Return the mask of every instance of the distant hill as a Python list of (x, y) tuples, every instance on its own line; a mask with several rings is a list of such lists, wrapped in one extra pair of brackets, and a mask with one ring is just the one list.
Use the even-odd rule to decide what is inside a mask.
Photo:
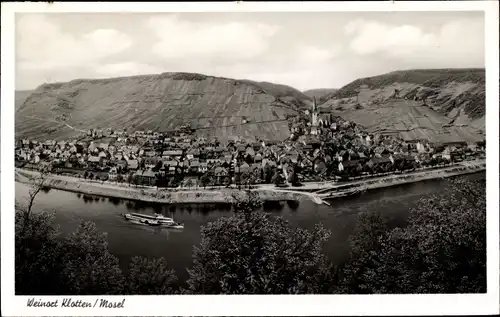
[[(455, 139), (474, 139), (476, 135), (485, 131), (485, 69), (429, 69), (425, 70), (415, 70), (397, 71), (382, 75), (358, 79), (337, 90), (319, 99), (320, 108), (333, 110), (346, 118), (364, 125), (376, 126), (380, 129), (397, 130), (406, 130), (425, 129), (429, 139), (439, 139), (437, 131), (451, 127), (461, 131), (451, 133)], [(398, 107), (393, 114), (385, 113), (387, 109)], [(396, 88), (399, 92), (398, 98), (393, 98)]]
[(20, 108), (26, 99), (32, 92), (32, 90), (18, 90), (20, 91), (15, 91), (15, 108), (16, 110)]
[(162, 73), (164, 74), (102, 79), (79, 79), (64, 83), (44, 84), (34, 90), (16, 112), (16, 137), (32, 137), (40, 139), (60, 139), (72, 137), (89, 128), (112, 128), (116, 129), (170, 131), (183, 125), (187, 125), (195, 129), (199, 135), (216, 136), (220, 139), (232, 139), (240, 137), (247, 139), (286, 139), (289, 135), (287, 116), (295, 113), (310, 104), (310, 98), (292, 87), (264, 82), (260, 83), (247, 80), (238, 80), (191, 73)]
[(321, 88), (319, 89), (313, 89), (304, 91), (303, 94), (304, 94), (312, 98), (314, 97), (318, 100), (328, 95), (330, 95), (338, 91), (338, 89), (328, 88)]

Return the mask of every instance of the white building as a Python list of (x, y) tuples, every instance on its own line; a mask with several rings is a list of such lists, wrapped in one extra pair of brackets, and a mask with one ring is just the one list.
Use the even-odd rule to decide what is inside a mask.
[(318, 121), (319, 113), (316, 106), (316, 101), (314, 97), (313, 98), (313, 104), (311, 116), (311, 130), (310, 134), (315, 135), (319, 134), (318, 133), (318, 126), (319, 122)]

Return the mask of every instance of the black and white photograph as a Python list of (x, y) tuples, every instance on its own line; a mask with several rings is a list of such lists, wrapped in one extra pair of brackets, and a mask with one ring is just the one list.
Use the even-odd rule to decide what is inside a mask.
[[(17, 310), (56, 307), (88, 307), (87, 315), (97, 314), (98, 309), (117, 309), (112, 316), (126, 315), (128, 296), (189, 295), (436, 295), (443, 294), (496, 296), (496, 314), (500, 305), (498, 298), (498, 182), (498, 152), (498, 38), (488, 38), (487, 8), (498, 10), (498, 3), (487, 2), (475, 10), (415, 10), (282, 11), (270, 10), (120, 11), (118, 5), (111, 11), (58, 9), (58, 4), (37, 3), (32, 11), (23, 11), (21, 2), (10, 8), (13, 36), (11, 75), (4, 78), (4, 55), (2, 47), (2, 280), (12, 286), (8, 298), (24, 298)], [(8, 81), (12, 100), (4, 102), (4, 83)], [(488, 57), (496, 57), (496, 68), (489, 68)], [(2, 310), (9, 303), (2, 288)], [(490, 227), (495, 230), (495, 241), (489, 238)], [(496, 46), (488, 53), (487, 42)]]

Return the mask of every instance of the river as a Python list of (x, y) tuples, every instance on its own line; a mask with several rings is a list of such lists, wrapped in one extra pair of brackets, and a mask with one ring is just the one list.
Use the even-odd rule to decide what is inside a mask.
[[(110, 252), (118, 256), (124, 270), (132, 256), (164, 257), (171, 268), (175, 269), (181, 282), (187, 278), (186, 268), (190, 267), (192, 260), (192, 248), (200, 242), (200, 226), (223, 216), (232, 215), (227, 205), (188, 204), (170, 205), (155, 204), (85, 195), (52, 189), (47, 192), (41, 192), (35, 201), (35, 210), (56, 211), (56, 220), (63, 234), (73, 232), (81, 219), (95, 222), (100, 231), (107, 233)], [(284, 202), (280, 204), (265, 204), (263, 210), (277, 216), (282, 216), (294, 226), (309, 228), (320, 222), (333, 232), (324, 249), (334, 262), (344, 258), (348, 252), (347, 240), (356, 222), (357, 215), (363, 212), (381, 210), (397, 224), (402, 224), (406, 221), (410, 208), (415, 207), (419, 199), (425, 196), (442, 193), (447, 186), (446, 180), (437, 179), (391, 187), (371, 190), (356, 196), (342, 198), (331, 201), (331, 206), (314, 204), (311, 200), (298, 203)], [(170, 230), (136, 225), (126, 222), (120, 214), (137, 211), (144, 213), (161, 212), (168, 216), (173, 216), (175, 220), (185, 224), (184, 230)], [(23, 202), (28, 195), (28, 186), (16, 182), (16, 200)], [(471, 180), (485, 177), (485, 172), (462, 176)]]

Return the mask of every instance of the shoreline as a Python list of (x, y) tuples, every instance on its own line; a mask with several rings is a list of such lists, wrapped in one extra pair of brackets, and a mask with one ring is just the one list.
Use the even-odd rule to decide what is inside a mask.
[[(227, 188), (204, 189), (200, 188), (186, 189), (156, 189), (156, 187), (137, 187), (122, 183), (117, 183), (90, 181), (68, 176), (52, 175), (47, 176), (46, 185), (50, 188), (83, 194), (156, 203), (230, 203), (233, 199), (233, 195), (245, 195), (245, 189)], [(290, 201), (311, 200), (318, 204), (327, 203), (324, 199), (336, 199), (336, 194), (330, 196), (326, 194), (317, 194), (313, 192), (307, 192), (308, 188), (315, 190), (332, 190), (346, 186), (351, 186), (351, 189), (360, 189), (367, 190), (395, 186), (427, 180), (452, 177), (486, 171), (486, 161), (473, 161), (462, 164), (435, 169), (403, 174), (393, 174), (375, 178), (371, 178), (337, 184), (332, 182), (316, 183), (306, 183), (301, 187), (290, 187), (278, 188), (271, 184), (261, 185), (251, 190), (258, 193), (262, 201)], [(38, 172), (15, 168), (15, 181), (24, 184), (30, 184), (28, 175), (34, 175)]]

